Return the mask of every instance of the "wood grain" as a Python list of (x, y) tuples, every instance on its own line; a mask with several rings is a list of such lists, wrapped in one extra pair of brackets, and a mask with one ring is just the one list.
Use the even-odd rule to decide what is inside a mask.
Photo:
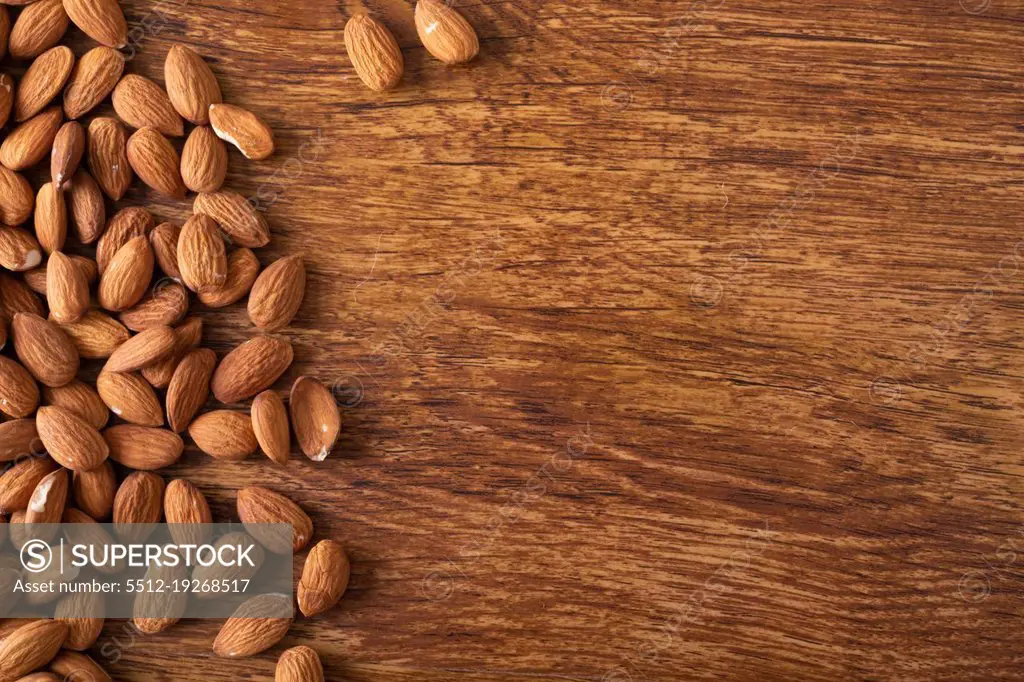
[[(169, 475), (188, 475), (210, 496), (217, 518), (233, 518), (234, 491), (257, 482), (291, 495), (313, 516), (318, 536), (341, 539), (351, 549), (353, 584), (339, 609), (298, 623), (283, 644), (250, 661), (217, 660), (210, 647), (219, 623), (190, 621), (158, 636), (131, 640), (112, 622), (93, 653), (120, 680), (268, 680), (283, 648), (305, 642), (321, 652), (329, 680), (1022, 680), (1019, 623), (1024, 610), (1021, 326), (1024, 316), (1021, 92), (1024, 6), (1019, 0), (812, 1), (457, 2), (481, 36), (481, 56), (463, 68), (446, 68), (427, 55), (416, 39), (410, 1), (374, 0), (366, 3), (396, 34), (407, 62), (403, 85), (383, 96), (361, 86), (343, 51), (343, 25), (360, 2), (127, 1), (133, 36), (129, 71), (159, 79), (168, 46), (184, 41), (210, 60), (227, 100), (253, 109), (274, 126), (279, 151), (259, 164), (232, 153), (228, 186), (259, 201), (275, 234), (261, 261), (302, 251), (309, 271), (309, 294), (289, 334), (297, 362), (278, 386), (309, 373), (333, 385), (344, 407), (343, 441), (327, 463), (215, 462), (191, 449)], [(220, 354), (252, 334), (242, 305), (204, 313), (208, 341)], [(137, 188), (129, 199), (180, 221), (189, 211)]]

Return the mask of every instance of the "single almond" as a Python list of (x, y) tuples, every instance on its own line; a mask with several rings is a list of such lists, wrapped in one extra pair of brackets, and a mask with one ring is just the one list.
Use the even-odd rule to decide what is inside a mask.
[(278, 260), (263, 270), (253, 284), (248, 303), (248, 311), (250, 319), (256, 327), (264, 331), (277, 331), (283, 329), (292, 319), (301, 305), (305, 293), (306, 275), (301, 256), (289, 256)]
[(82, 318), (73, 323), (61, 325), (61, 329), (71, 340), (78, 352), (80, 357), (86, 359), (104, 359), (108, 357), (131, 337), (130, 333), (122, 324), (105, 313), (94, 309), (85, 313)]
[(50, 670), (57, 674), (65, 682), (112, 682), (112, 678), (106, 673), (102, 667), (86, 654), (74, 651), (62, 650), (49, 664)]
[(167, 197), (180, 199), (185, 197), (185, 188), (180, 171), (180, 161), (177, 153), (169, 141), (154, 128), (146, 127), (138, 130), (129, 138), (127, 145), (127, 157), (136, 175), (148, 186)]
[[(36, 486), (30, 499), (26, 510), (25, 523), (30, 524), (57, 524), (61, 522), (67, 499), (69, 484), (66, 469), (59, 469), (44, 477)], [(56, 534), (57, 528), (44, 530), (34, 529), (34, 536), (49, 541)]]
[(271, 386), (290, 367), (293, 357), (293, 351), (290, 343), (282, 339), (266, 336), (257, 336), (241, 344), (224, 357), (218, 366), (211, 382), (211, 388), (217, 400), (223, 403), (233, 403), (253, 396)]
[[(134, 597), (132, 623), (139, 632), (150, 635), (166, 630), (178, 622), (185, 612), (189, 596), (186, 590), (165, 590), (142, 590)], [(166, 585), (188, 584), (189, 576), (186, 564), (182, 561), (175, 565), (164, 563), (155, 563), (144, 573), (143, 584)]]
[[(283, 495), (262, 487), (250, 486), (239, 491), (237, 495), (237, 511), (240, 519), (247, 531), (269, 551), (276, 554), (285, 554), (302, 550), (312, 538), (313, 526), (311, 519), (298, 505)], [(292, 526), (289, 533), (283, 534), (271, 524), (288, 524)]]
[(43, 304), (28, 285), (22, 281), (0, 271), (0, 319), (10, 321), (18, 312), (28, 312), (42, 316), (46, 312)]
[(153, 531), (153, 524), (159, 523), (162, 517), (163, 499), (165, 485), (163, 480), (159, 475), (145, 471), (137, 471), (127, 476), (118, 489), (114, 499), (113, 514), (114, 531), (122, 540), (138, 542), (146, 538)]
[(358, 75), (365, 85), (374, 91), (385, 91), (394, 87), (401, 80), (404, 69), (404, 61), (400, 47), (391, 32), (382, 24), (365, 13), (351, 17), (345, 27), (344, 36), (346, 51)]
[(41, 246), (46, 253), (51, 254), (64, 248), (67, 232), (67, 214), (65, 201), (63, 193), (54, 182), (42, 184), (36, 198), (36, 205), (34, 218), (35, 234)]
[(195, 214), (186, 221), (181, 230), (177, 247), (178, 268), (184, 283), (193, 291), (200, 292), (219, 289), (224, 285), (227, 277), (227, 262), (224, 241), (213, 219), (206, 215)]
[(89, 173), (83, 169), (79, 169), (72, 178), (67, 196), (67, 206), (71, 225), (78, 240), (84, 244), (90, 244), (96, 241), (102, 233), (105, 225), (105, 206), (102, 191), (99, 186)]
[(225, 181), (228, 163), (228, 156), (226, 147), (209, 126), (196, 126), (188, 137), (182, 150), (180, 171), (185, 185), (194, 192), (217, 192)]
[(182, 479), (171, 480), (166, 488), (163, 501), (165, 521), (170, 524), (169, 533), (177, 545), (201, 545), (209, 542), (212, 532), (208, 524), (212, 524), (212, 513), (204, 495), (193, 483)]
[(253, 160), (264, 160), (274, 152), (274, 141), (272, 129), (257, 116), (244, 108), (229, 104), (216, 103), (209, 105), (209, 123), (219, 138), (239, 149), (246, 158)]
[(224, 623), (213, 644), (213, 651), (218, 656), (226, 658), (244, 658), (256, 655), (274, 646), (286, 635), (293, 621), (291, 599), (283, 595), (263, 594), (252, 598), (242, 603), (232, 616)]
[(68, 119), (77, 119), (95, 107), (109, 95), (120, 80), (125, 64), (125, 58), (119, 51), (105, 46), (99, 46), (83, 54), (74, 67), (64, 94), (64, 111)]
[(14, 23), (9, 36), (8, 49), (11, 56), (17, 59), (30, 59), (36, 57), (60, 42), (70, 23), (69, 19), (63, 7), (62, 0), (38, 0), (26, 6), (20, 13)]
[(201, 193), (196, 197), (193, 207), (194, 213), (207, 215), (212, 218), (229, 237), (234, 244), (250, 248), (264, 247), (270, 240), (270, 232), (266, 221), (242, 195), (228, 190), (210, 193)]
[(323, 384), (313, 377), (304, 376), (298, 378), (293, 384), (289, 399), (291, 422), (302, 450), (309, 459), (319, 462), (327, 458), (334, 446), (340, 431), (341, 421), (337, 403), (333, 395)]
[(0, 225), (0, 266), (13, 271), (22, 271), (29, 270), (39, 265), (42, 260), (42, 248), (36, 239), (22, 228)]
[(35, 410), (39, 403), (40, 397), (39, 387), (30, 373), (20, 364), (14, 360), (0, 355), (0, 412), (12, 418), (21, 418), (29, 416)]
[(105, 46), (116, 48), (124, 47), (127, 42), (127, 25), (121, 8), (117, 0), (63, 0), (65, 10), (73, 23), (87, 35), (94, 40)]
[(288, 414), (282, 398), (275, 391), (267, 390), (256, 396), (251, 407), (251, 417), (254, 431), (260, 447), (269, 459), (279, 464), (287, 464), (290, 452), (290, 438)]
[(191, 351), (182, 358), (175, 370), (167, 389), (166, 400), (167, 419), (171, 429), (176, 432), (183, 432), (207, 400), (209, 395), (209, 385), (216, 363), (216, 354), (210, 349), (196, 349)]
[(0, 165), (0, 223), (7, 225), (19, 225), (25, 222), (30, 215), (34, 207), (35, 194), (27, 180), (20, 174)]
[(0, 682), (15, 682), (24, 676), (50, 663), (58, 653), (68, 637), (68, 626), (64, 623), (52, 620), (37, 620), (22, 626), (10, 633), (0, 644)]
[(53, 321), (59, 324), (67, 324), (79, 320), (87, 311), (89, 304), (89, 283), (81, 267), (69, 257), (60, 252), (55, 252), (49, 258), (47, 264), (47, 300)]
[(121, 200), (130, 185), (132, 178), (132, 170), (127, 158), (127, 132), (118, 120), (108, 117), (99, 117), (92, 120), (88, 126), (87, 143), (88, 164), (93, 177), (106, 195), (115, 201)]
[(350, 576), (350, 564), (343, 546), (334, 540), (323, 540), (313, 547), (308, 554), (297, 589), (297, 599), (300, 610), (306, 617), (312, 617), (328, 610), (336, 605), (347, 588)]
[(54, 405), (62, 407), (77, 415), (97, 430), (102, 429), (108, 421), (108, 409), (95, 389), (79, 380), (75, 380), (61, 387), (44, 387), (42, 394), (42, 404), (47, 405)]
[(0, 162), (8, 169), (17, 171), (29, 168), (45, 158), (50, 153), (54, 139), (63, 121), (63, 115), (59, 106), (49, 108), (26, 121), (9, 133), (0, 146)]
[[(69, 629), (69, 635), (64, 645), (65, 649), (76, 651), (84, 651), (90, 648), (98, 639), (102, 631), (105, 620), (102, 615), (105, 610), (105, 596), (99, 592), (79, 592), (63, 597), (56, 606), (54, 617), (56, 621), (65, 623)], [(57, 677), (58, 681), (65, 679)]]
[(56, 324), (31, 313), (18, 313), (11, 322), (12, 337), (16, 353), (21, 362), (37, 380), (45, 385), (53, 387), (65, 385), (74, 379), (79, 367), (79, 356), (76, 348), (69, 337)]
[(114, 414), (127, 422), (143, 426), (162, 426), (164, 421), (161, 403), (152, 387), (139, 374), (103, 371), (98, 375), (96, 382), (97, 390), (103, 401)]
[(240, 247), (227, 256), (227, 277), (222, 287), (199, 292), (198, 296), (200, 301), (205, 305), (212, 308), (225, 307), (234, 303), (243, 297), (249, 292), (259, 273), (260, 263), (251, 249)]
[[(22, 274), (24, 281), (32, 291), (45, 297), (48, 293), (47, 289), (48, 263)], [(85, 256), (71, 255), (68, 258), (78, 271), (88, 287), (98, 281), (98, 267), (95, 262)]]
[(324, 682), (325, 678), (322, 664), (316, 652), (308, 646), (298, 646), (289, 649), (282, 653), (276, 666), (274, 682)]
[(180, 228), (172, 223), (166, 222), (158, 225), (150, 232), (149, 236), (157, 264), (166, 276), (180, 282), (180, 273), (177, 263), (177, 244), (180, 234)]
[(194, 316), (189, 318), (174, 328), (175, 340), (173, 349), (166, 357), (155, 363), (142, 369), (143, 376), (156, 388), (167, 388), (177, 366), (186, 353), (197, 347), (201, 339), (202, 329), (202, 322), (201, 318)]
[[(76, 503), (84, 512), (97, 521), (102, 521), (110, 517), (117, 488), (117, 477), (109, 459), (100, 466), (90, 471), (74, 472), (72, 486)], [(106, 410), (104, 406), (104, 415)]]
[(43, 448), (39, 439), (34, 419), (28, 418), (20, 418), (0, 423), (0, 462), (7, 462), (16, 461), (24, 457), (30, 456), (34, 452), (42, 452)]
[(39, 113), (58, 95), (70, 76), (75, 60), (74, 55), (70, 48), (62, 45), (51, 48), (38, 56), (26, 71), (18, 85), (14, 108), (16, 122), (25, 121)]
[(475, 31), (465, 18), (447, 3), (440, 0), (418, 0), (415, 10), (415, 23), (418, 35), (425, 48), (436, 58), (446, 64), (451, 65), (467, 62), (473, 59), (479, 51), (479, 41)]
[(175, 335), (173, 330), (165, 325), (158, 325), (145, 330), (127, 340), (111, 354), (104, 367), (104, 371), (117, 372), (132, 372), (156, 363), (174, 350), (175, 346)]
[(59, 468), (49, 456), (34, 454), (30, 457), (21, 459), (14, 466), (6, 470), (0, 477), (0, 513), (9, 513), (26, 510), (35, 488), (43, 478)]
[(250, 416), (246, 414), (229, 410), (214, 410), (200, 415), (188, 427), (189, 434), (200, 450), (215, 458), (236, 461), (244, 459), (256, 451), (258, 444), (254, 433)]
[(102, 236), (97, 244), (96, 259), (100, 274), (104, 272), (109, 262), (117, 252), (132, 239), (141, 236), (147, 236), (155, 225), (155, 220), (149, 211), (140, 207), (128, 207), (120, 210), (111, 218)]
[(74, 471), (88, 471), (100, 466), (109, 456), (109, 447), (98, 431), (83, 419), (65, 408), (53, 405), (40, 407), (37, 413), (37, 428), (43, 444), (52, 458), (63, 466)]
[(159, 325), (174, 325), (181, 321), (188, 311), (189, 301), (188, 293), (184, 286), (172, 280), (162, 279), (154, 286), (151, 292), (132, 308), (121, 313), (120, 318), (123, 324), (130, 329), (137, 332)]
[(152, 80), (136, 74), (125, 74), (115, 87), (112, 94), (112, 100), (115, 111), (122, 120), (130, 126), (137, 129), (152, 127), (166, 136), (181, 136), (183, 132), (183, 121), (175, 110), (166, 92)]
[(184, 448), (183, 440), (177, 434), (165, 429), (126, 424), (108, 427), (102, 434), (110, 448), (111, 459), (129, 468), (149, 471), (164, 468), (176, 462), (180, 457)]
[(180, 45), (170, 47), (165, 61), (164, 72), (166, 85), (169, 98), (176, 111), (184, 118), (197, 125), (206, 125), (209, 121), (209, 109), (211, 105), (222, 101), (221, 89), (212, 71), (200, 55), (191, 49)]
[(13, 111), (13, 107), (16, 89), (16, 85), (12, 76), (6, 73), (0, 72), (0, 125), (6, 125)]
[(62, 189), (70, 188), (72, 178), (77, 171), (85, 150), (85, 132), (83, 127), (76, 121), (71, 120), (63, 124), (56, 135), (51, 152), (51, 177), (53, 184)]
[(103, 308), (113, 311), (121, 311), (129, 309), (141, 300), (150, 284), (154, 266), (154, 258), (148, 238), (144, 236), (139, 236), (130, 240), (118, 250), (101, 275), (97, 293), (98, 301)]

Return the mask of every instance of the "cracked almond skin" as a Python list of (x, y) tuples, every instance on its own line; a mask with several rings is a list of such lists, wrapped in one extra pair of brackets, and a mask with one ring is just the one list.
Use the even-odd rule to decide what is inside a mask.
[(96, 251), (96, 261), (101, 276), (116, 252), (133, 238), (148, 235), (155, 225), (155, 219), (149, 211), (140, 207), (126, 207), (116, 212), (111, 218), (97, 244)]
[(173, 325), (179, 323), (186, 315), (189, 303), (188, 293), (183, 285), (177, 282), (164, 279), (155, 285), (150, 293), (146, 294), (142, 300), (131, 308), (121, 313), (120, 318), (122, 323), (133, 331), (140, 332), (152, 327), (160, 325)]
[(136, 471), (127, 476), (118, 488), (114, 499), (112, 517), (115, 532), (122, 540), (138, 542), (145, 539), (153, 530), (152, 525), (160, 522), (162, 514), (165, 483), (160, 475), (146, 471)]
[(144, 296), (152, 278), (154, 263), (154, 258), (148, 238), (144, 236), (139, 236), (130, 240), (116, 252), (101, 275), (97, 293), (97, 299), (102, 307), (111, 311), (124, 311), (136, 305)]
[(197, 214), (190, 217), (181, 228), (177, 246), (178, 268), (183, 282), (191, 291), (200, 292), (216, 290), (223, 286), (227, 277), (227, 264), (226, 249), (223, 238), (216, 222), (207, 215)]
[(97, 117), (90, 122), (87, 133), (87, 158), (92, 177), (107, 196), (114, 201), (120, 200), (128, 189), (132, 180), (132, 170), (127, 158), (127, 133), (119, 121), (110, 117)]
[(107, 428), (101, 433), (109, 446), (111, 459), (129, 468), (145, 471), (157, 470), (171, 465), (179, 459), (184, 449), (184, 443), (178, 434), (163, 428), (149, 427), (130, 424), (121, 424)]
[(244, 658), (256, 655), (274, 646), (286, 635), (293, 621), (291, 600), (287, 596), (266, 594), (254, 597), (241, 604), (232, 616), (224, 623), (213, 644), (213, 651), (218, 656), (226, 658)]
[(216, 308), (225, 307), (238, 301), (248, 293), (260, 272), (260, 264), (253, 251), (245, 247), (241, 247), (236, 249), (228, 255), (227, 266), (227, 277), (222, 287), (215, 289), (199, 292), (198, 296), (200, 301), (206, 306)]
[(12, 339), (17, 357), (24, 367), (42, 384), (52, 387), (62, 386), (74, 380), (80, 364), (78, 351), (71, 340), (57, 325), (33, 313), (18, 313), (11, 322)]
[(157, 388), (167, 388), (177, 366), (186, 353), (197, 347), (201, 340), (202, 330), (202, 322), (201, 318), (194, 316), (186, 319), (174, 329), (175, 341), (171, 352), (165, 357), (152, 365), (142, 368), (141, 372), (150, 384)]
[(7, 135), (0, 147), (0, 164), (13, 171), (18, 171), (28, 169), (44, 159), (50, 152), (57, 133), (63, 121), (63, 115), (59, 106), (53, 106), (22, 123)]
[(28, 622), (7, 635), (0, 643), (0, 682), (16, 682), (30, 673), (51, 663), (68, 638), (68, 626), (60, 621), (40, 619)]
[(56, 462), (73, 471), (89, 471), (101, 465), (109, 455), (108, 445), (98, 431), (82, 418), (63, 407), (55, 406), (44, 406), (39, 408), (36, 420), (40, 438), (48, 453)]
[(120, 48), (125, 46), (127, 42), (127, 26), (124, 15), (117, 0), (63, 0), (64, 8), (72, 22), (88, 36), (102, 45), (114, 48)]
[(415, 25), (420, 39), (427, 51), (436, 58), (446, 64), (451, 65), (467, 62), (473, 59), (479, 51), (479, 41), (475, 31), (465, 18), (448, 4), (440, 0), (418, 0), (415, 10)]
[(279, 464), (286, 464), (289, 458), (290, 450), (290, 437), (288, 413), (283, 401), (279, 394), (268, 389), (257, 395), (252, 404), (250, 411), (254, 432), (260, 447), (269, 459)]
[(180, 228), (172, 223), (166, 222), (158, 225), (148, 234), (157, 264), (162, 272), (168, 277), (180, 282), (180, 273), (177, 263), (177, 243), (180, 236)]
[(20, 225), (27, 220), (34, 208), (35, 194), (27, 180), (20, 174), (0, 165), (0, 223), (7, 225)]
[(32, 59), (59, 43), (71, 23), (63, 7), (62, 0), (39, 0), (26, 6), (19, 14), (12, 27), (8, 41), (8, 52), (16, 59)]
[(127, 155), (134, 172), (146, 185), (169, 198), (182, 199), (185, 195), (185, 186), (180, 173), (180, 161), (174, 146), (154, 128), (147, 127), (137, 130), (127, 141)]
[(106, 406), (117, 416), (127, 422), (143, 426), (159, 427), (164, 424), (164, 416), (160, 401), (152, 387), (139, 374), (133, 373), (109, 372), (104, 371), (99, 374), (96, 381), (97, 390)]
[(40, 395), (39, 386), (26, 368), (16, 361), (0, 354), (0, 412), (12, 418), (22, 418), (30, 416), (39, 405)]
[(117, 489), (117, 478), (110, 460), (90, 471), (74, 472), (72, 486), (75, 501), (79, 508), (95, 520), (101, 522), (109, 518), (111, 514)]
[(332, 451), (340, 431), (341, 421), (337, 403), (332, 393), (319, 381), (312, 377), (304, 376), (298, 378), (293, 384), (289, 399), (289, 405), (292, 425), (304, 454), (311, 460), (318, 462), (325, 460)]
[(51, 254), (62, 249), (65, 244), (67, 233), (67, 212), (64, 194), (54, 182), (42, 184), (36, 198), (34, 223), (36, 238), (46, 254)]
[(209, 122), (217, 137), (234, 146), (249, 160), (264, 160), (274, 152), (274, 141), (272, 129), (264, 121), (248, 110), (235, 105), (219, 103), (214, 103), (209, 106)]
[(253, 396), (269, 387), (288, 369), (293, 359), (293, 351), (290, 343), (285, 340), (268, 336), (257, 336), (238, 346), (222, 359), (215, 372), (210, 386), (218, 401), (225, 404), (237, 402)]
[(117, 372), (131, 372), (139, 370), (155, 363), (163, 358), (173, 351), (175, 346), (175, 337), (174, 330), (165, 325), (158, 325), (150, 328), (130, 338), (115, 350), (107, 360), (104, 371)]
[(217, 459), (239, 462), (255, 452), (258, 446), (249, 414), (228, 410), (213, 410), (197, 417), (188, 427), (189, 434), (200, 450)]
[(340, 600), (348, 586), (350, 575), (350, 564), (343, 546), (334, 540), (323, 540), (313, 547), (307, 556), (297, 590), (297, 601), (301, 612), (307, 617), (312, 617), (333, 608)]
[(81, 56), (73, 69), (64, 93), (64, 111), (67, 119), (78, 119), (105, 99), (112, 91), (122, 76), (125, 64), (125, 57), (117, 50), (103, 45), (92, 49)]
[[(33, 452), (34, 445), (39, 440), (34, 418), (21, 418), (13, 419), (0, 423), (0, 462), (4, 463), (14, 461)], [(41, 442), (36, 449), (41, 449)]]
[(224, 142), (220, 140), (209, 126), (196, 126), (190, 134), (182, 150), (180, 171), (185, 185), (194, 192), (216, 192), (221, 188), (225, 180), (228, 166), (228, 153)]
[(87, 171), (80, 168), (70, 180), (70, 187), (66, 192), (66, 202), (71, 226), (78, 240), (85, 244), (91, 244), (101, 237), (104, 229), (106, 218), (105, 205), (101, 188)]
[[(297, 553), (308, 545), (313, 535), (313, 524), (309, 516), (295, 503), (287, 497), (263, 487), (251, 486), (239, 491), (237, 495), (237, 513), (247, 532), (269, 551), (276, 554)], [(266, 524), (291, 524), (291, 532), (284, 535)]]
[(260, 273), (253, 285), (249, 296), (248, 307), (249, 318), (256, 327), (264, 331), (279, 331), (288, 325), (300, 308), (304, 296), (306, 283), (306, 273), (301, 256), (289, 256), (274, 262)]
[(324, 682), (324, 671), (318, 655), (314, 650), (306, 646), (298, 646), (289, 649), (282, 653), (276, 666), (274, 682)]
[(182, 136), (184, 131), (182, 119), (175, 110), (166, 92), (157, 84), (151, 80), (137, 74), (125, 74), (115, 87), (112, 94), (112, 101), (116, 114), (130, 126), (137, 129), (152, 127), (164, 135), (175, 137)]
[(103, 428), (107, 423), (109, 416), (108, 408), (94, 388), (77, 379), (64, 386), (58, 387), (45, 387), (42, 392), (42, 404), (64, 407), (84, 420), (98, 430)]
[(167, 418), (171, 429), (179, 433), (185, 430), (208, 398), (210, 381), (216, 364), (216, 354), (210, 349), (195, 349), (186, 354), (178, 364), (167, 388), (166, 401)]
[(0, 266), (15, 272), (29, 270), (39, 266), (42, 261), (42, 247), (35, 238), (22, 228), (0, 225)]
[(46, 277), (46, 295), (52, 320), (58, 324), (66, 324), (78, 321), (88, 309), (90, 298), (88, 281), (85, 273), (72, 259), (60, 252), (55, 252), (48, 258)]
[(222, 102), (222, 95), (218, 81), (209, 66), (197, 52), (185, 46), (175, 45), (168, 51), (164, 67), (164, 78), (169, 98), (174, 108), (180, 115), (194, 124), (201, 126), (209, 123), (209, 109), (211, 105)]
[(394, 88), (402, 78), (404, 67), (404, 61), (400, 47), (391, 32), (382, 24), (369, 15), (363, 14), (351, 17), (345, 27), (344, 36), (346, 51), (359, 77), (366, 86), (373, 90), (380, 92)]
[(235, 245), (251, 248), (259, 248), (269, 243), (270, 239), (269, 227), (263, 217), (245, 197), (231, 190), (198, 194), (193, 205), (193, 213), (206, 215), (213, 219), (228, 236)]
[(105, 313), (99, 310), (92, 309), (85, 313), (82, 318), (73, 323), (61, 325), (61, 330), (70, 338), (81, 358), (86, 359), (106, 359), (132, 336), (130, 332), (119, 322)]
[(50, 173), (53, 184), (63, 190), (70, 188), (71, 180), (77, 171), (84, 154), (86, 142), (84, 128), (76, 121), (71, 120), (63, 124), (56, 135), (51, 152), (51, 158)]
[(10, 513), (27, 509), (31, 497), (39, 481), (60, 467), (48, 456), (44, 456), (34, 452), (32, 457), (23, 458), (0, 476), (0, 513)]
[(69, 47), (61, 45), (47, 50), (36, 58), (25, 72), (18, 84), (14, 107), (15, 121), (20, 122), (26, 121), (40, 112), (59, 94), (70, 76), (75, 61), (74, 54)]

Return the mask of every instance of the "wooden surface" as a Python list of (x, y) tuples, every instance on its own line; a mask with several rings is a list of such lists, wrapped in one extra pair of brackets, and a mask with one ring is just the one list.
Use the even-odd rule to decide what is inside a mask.
[[(254, 109), (274, 126), (279, 152), (258, 164), (232, 153), (229, 185), (260, 200), (275, 236), (262, 261), (301, 250), (310, 272), (309, 294), (291, 331), (297, 361), (280, 386), (305, 373), (333, 384), (344, 404), (344, 438), (328, 462), (216, 464), (192, 449), (171, 474), (190, 476), (210, 495), (219, 518), (231, 517), (236, 488), (262, 483), (294, 496), (313, 516), (319, 536), (345, 540), (353, 561), (352, 587), (340, 607), (321, 618), (299, 621), (283, 644), (251, 661), (218, 660), (209, 648), (219, 623), (193, 622), (133, 642), (112, 622), (94, 653), (119, 680), (268, 680), (283, 647), (307, 642), (322, 653), (330, 680), (1023, 680), (1024, 514), (1021, 451), (1024, 212), (1022, 205), (1024, 5), (1020, 0), (810, 1), (457, 2), (481, 36), (481, 56), (466, 68), (444, 68), (419, 46), (406, 0), (374, 0), (367, 5), (394, 30), (403, 48), (407, 75), (398, 91), (380, 96), (361, 87), (343, 51), (343, 26), (358, 2), (128, 1), (136, 54), (128, 70), (158, 78), (168, 46), (182, 40), (210, 59), (228, 100)], [(242, 306), (205, 314), (208, 341), (220, 353), (251, 334)], [(172, 219), (187, 216), (187, 205), (161, 204), (137, 189), (131, 198)]]

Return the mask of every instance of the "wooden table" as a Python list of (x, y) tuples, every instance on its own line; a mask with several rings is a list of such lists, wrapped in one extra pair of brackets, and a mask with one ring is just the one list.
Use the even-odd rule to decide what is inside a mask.
[[(1024, 543), (1021, 335), (1024, 311), (1021, 96), (1024, 4), (1019, 0), (798, 1), (457, 2), (481, 36), (481, 56), (466, 68), (444, 68), (415, 39), (411, 1), (375, 0), (366, 4), (397, 34), (407, 69), (400, 89), (381, 96), (362, 87), (344, 54), (343, 26), (360, 2), (128, 1), (125, 10), (135, 30), (131, 71), (159, 79), (168, 46), (184, 41), (209, 58), (228, 100), (252, 108), (275, 127), (279, 151), (265, 163), (246, 162), (232, 152), (229, 187), (259, 199), (275, 235), (262, 260), (302, 251), (311, 277), (305, 305), (290, 331), (297, 362), (279, 386), (310, 373), (333, 385), (343, 405), (344, 437), (328, 462), (217, 464), (192, 449), (170, 475), (188, 475), (210, 495), (218, 518), (232, 518), (235, 489), (256, 482), (293, 495), (313, 516), (319, 537), (341, 538), (350, 549), (354, 576), (344, 603), (324, 617), (298, 621), (287, 640), (267, 654), (246, 661), (217, 660), (209, 647), (220, 623), (193, 621), (133, 642), (112, 622), (93, 654), (122, 680), (269, 680), (283, 648), (307, 642), (322, 654), (330, 680), (1021, 680)], [(226, 312), (204, 311), (208, 343), (221, 353), (253, 333), (240, 304)], [(133, 199), (180, 221), (189, 207), (160, 203), (138, 188)]]

